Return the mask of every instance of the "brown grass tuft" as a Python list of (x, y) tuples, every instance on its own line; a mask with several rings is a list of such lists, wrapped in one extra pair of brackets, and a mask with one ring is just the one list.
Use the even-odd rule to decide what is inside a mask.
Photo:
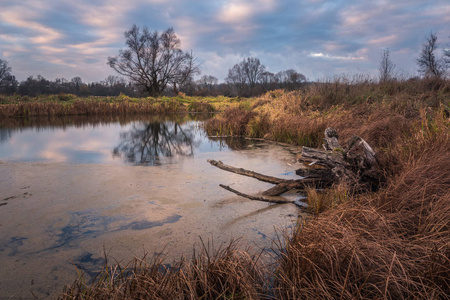
[(66, 288), (60, 299), (188, 299), (259, 299), (265, 286), (263, 269), (259, 255), (249, 255), (250, 251), (238, 250), (238, 241), (232, 241), (228, 246), (213, 250), (213, 246), (203, 244), (199, 254), (194, 254), (192, 259), (183, 258), (172, 267), (165, 267), (159, 256), (148, 261), (145, 256), (141, 259), (135, 259), (128, 265), (124, 267), (117, 266), (111, 267), (106, 263), (103, 270), (91, 284), (87, 284), (82, 276), (71, 285)]

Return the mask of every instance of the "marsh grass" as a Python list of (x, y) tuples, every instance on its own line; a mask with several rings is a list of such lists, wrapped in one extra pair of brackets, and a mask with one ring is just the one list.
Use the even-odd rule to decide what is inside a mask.
[(235, 99), (221, 96), (219, 97), (190, 97), (183, 95), (179, 95), (175, 97), (145, 98), (132, 98), (123, 94), (116, 97), (89, 97), (83, 98), (68, 94), (53, 95), (32, 97), (24, 96), (0, 96), (0, 116), (5, 117), (57, 116), (74, 115), (113, 115), (136, 114), (157, 114), (178, 113), (187, 111), (200, 113), (221, 111), (229, 107), (236, 107), (240, 105), (250, 105)]
[(190, 103), (189, 104), (187, 108), (189, 112), (209, 113), (211, 113), (215, 111), (215, 110), (214, 106), (210, 103), (202, 101), (197, 101), (195, 100)]
[[(145, 265), (119, 280), (102, 279), (96, 283), (80, 285), (80, 281), (67, 288), (64, 298), (93, 299), (90, 295), (102, 298), (131, 299), (135, 298), (150, 299), (447, 299), (450, 292), (450, 86), (448, 80), (418, 80), (400, 81), (377, 84), (362, 77), (351, 82), (342, 78), (307, 87), (299, 92), (272, 91), (257, 99), (246, 100), (245, 104), (230, 105), (219, 115), (205, 124), (206, 130), (214, 135), (245, 135), (320, 147), (324, 127), (332, 126), (339, 130), (341, 145), (354, 134), (360, 135), (373, 147), (384, 174), (382, 185), (376, 193), (352, 194), (342, 185), (323, 191), (307, 190), (312, 213), (307, 222), (299, 222), (292, 231), (280, 234), (271, 251), (274, 262), (266, 265), (261, 252), (256, 253), (234, 242), (218, 251), (210, 251), (205, 247), (191, 259), (183, 259), (173, 268), (162, 268), (160, 263)], [(110, 272), (121, 274), (118, 268), (109, 268)], [(99, 278), (118, 278), (111, 275)]]
[(106, 262), (102, 270), (91, 284), (86, 283), (82, 273), (79, 277), (71, 286), (66, 286), (64, 293), (60, 295), (59, 299), (257, 299), (262, 295), (265, 288), (264, 274), (260, 255), (251, 255), (249, 249), (238, 250), (238, 241), (234, 240), (227, 245), (214, 250), (214, 245), (202, 242), (199, 252), (194, 252), (192, 259), (183, 258), (171, 267), (163, 264), (163, 258), (158, 256), (149, 259), (145, 256), (140, 259), (136, 258), (130, 263), (123, 267), (117, 264), (110, 266)]
[[(445, 299), (450, 291), (450, 160), (449, 119), (438, 109), (431, 118), (424, 115), (413, 124), (413, 135), (406, 135), (391, 146), (391, 153), (398, 161), (395, 175), (389, 176), (386, 184), (378, 193), (362, 195), (350, 195), (347, 200), (326, 210), (290, 236), (287, 246), (280, 250), (281, 258), (277, 274), (277, 297), (281, 299), (312, 299), (317, 298), (338, 299), (403, 299), (407, 298), (434, 299)], [(324, 201), (330, 207), (333, 197), (317, 197), (314, 190), (310, 194), (317, 203), (314, 207), (320, 207)]]
[(212, 119), (205, 124), (205, 129), (209, 135), (214, 136), (220, 136), (227, 135), (242, 136), (247, 133), (247, 127), (250, 121), (255, 115), (255, 113), (235, 106), (236, 107), (230, 107), (224, 110), (224, 111), (220, 117)]
[(344, 184), (340, 184), (340, 185), (325, 189), (326, 190), (318, 190), (309, 187), (305, 189), (307, 200), (308, 208), (310, 212), (317, 215), (327, 210), (332, 209), (348, 201), (349, 196), (349, 192), (347, 188)]

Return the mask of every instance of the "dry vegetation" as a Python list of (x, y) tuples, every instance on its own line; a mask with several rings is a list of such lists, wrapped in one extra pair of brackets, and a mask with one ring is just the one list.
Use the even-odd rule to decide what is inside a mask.
[[(257, 137), (307, 146), (320, 146), (324, 129), (330, 125), (340, 132), (340, 140), (345, 141), (356, 133), (372, 145), (385, 174), (383, 186), (376, 193), (351, 195), (343, 185), (321, 192), (307, 190), (308, 198), (313, 215), (307, 222), (300, 221), (295, 230), (281, 235), (274, 249), (274, 262), (268, 266), (262, 256), (233, 242), (229, 247), (210, 252), (208, 245), (191, 259), (183, 259), (171, 268), (165, 268), (157, 258), (136, 260), (125, 268), (106, 266), (94, 283), (85, 283), (82, 276), (64, 292), (63, 299), (133, 299), (137, 298), (158, 299), (431, 299), (446, 299), (450, 293), (450, 88), (450, 82), (443, 80), (414, 80), (376, 84), (361, 78), (353, 82), (340, 78), (334, 80), (308, 86), (303, 91), (285, 92), (280, 90), (269, 92), (259, 98), (242, 101), (235, 99), (190, 99), (182, 105), (191, 109), (208, 111), (220, 109), (224, 112), (204, 125), (210, 135), (233, 135)], [(23, 110), (26, 104), (19, 104), (17, 110)], [(109, 102), (106, 107), (115, 106)], [(14, 109), (7, 106), (6, 111)]]
[(237, 105), (238, 99), (225, 97), (189, 97), (180, 92), (177, 97), (143, 98), (133, 98), (123, 95), (116, 97), (94, 97), (94, 96), (82, 98), (69, 94), (65, 94), (33, 97), (23, 96), (4, 96), (0, 95), (0, 117), (5, 118), (47, 116), (51, 117), (60, 116), (119, 116), (145, 114), (161, 114), (190, 112), (209, 113), (221, 110), (225, 107)]

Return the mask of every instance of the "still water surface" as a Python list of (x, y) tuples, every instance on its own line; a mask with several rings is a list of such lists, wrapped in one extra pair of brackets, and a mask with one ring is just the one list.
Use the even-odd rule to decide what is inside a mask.
[(9, 123), (4, 120), (0, 122), (0, 297), (23, 298), (31, 297), (54, 298), (62, 291), (62, 287), (76, 279), (76, 268), (84, 272), (88, 281), (102, 266), (104, 249), (108, 252), (111, 260), (126, 263), (135, 256), (142, 257), (144, 253), (157, 254), (164, 251), (168, 264), (184, 255), (189, 256), (194, 245), (198, 245), (201, 237), (218, 245), (229, 242), (233, 238), (240, 238), (257, 249), (270, 247), (277, 230), (292, 226), (300, 212), (294, 205), (275, 205), (243, 199), (222, 189), (218, 185), (222, 183), (251, 194), (258, 194), (272, 185), (214, 168), (205, 161), (209, 158), (278, 177), (294, 178), (296, 148), (240, 139), (208, 138), (202, 129), (202, 121), (185, 116), (173, 116), (169, 118), (148, 117), (138, 119), (106, 118), (16, 119)]

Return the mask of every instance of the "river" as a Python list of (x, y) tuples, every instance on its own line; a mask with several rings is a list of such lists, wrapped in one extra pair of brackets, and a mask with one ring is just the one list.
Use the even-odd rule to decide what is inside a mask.
[[(213, 242), (216, 246), (229, 242), (234, 238), (242, 238), (242, 242), (256, 249), (269, 248), (277, 232), (294, 225), (300, 212), (293, 204), (275, 205), (241, 198), (220, 188), (222, 183), (249, 194), (259, 194), (272, 185), (215, 168), (207, 163), (207, 159), (220, 160), (227, 164), (278, 177), (295, 178), (297, 148), (254, 140), (209, 138), (202, 129), (204, 117), (174, 116), (169, 117), (107, 118), (78, 117), (0, 120), (0, 298), (55, 298), (62, 290), (64, 285), (72, 283), (77, 277), (77, 270), (83, 272), (87, 282), (100, 270), (104, 261), (104, 252), (108, 253), (109, 262), (127, 263), (134, 257), (164, 253), (165, 262), (169, 264), (183, 255), (189, 256), (202, 239)], [(299, 197), (294, 192), (287, 197)]]

